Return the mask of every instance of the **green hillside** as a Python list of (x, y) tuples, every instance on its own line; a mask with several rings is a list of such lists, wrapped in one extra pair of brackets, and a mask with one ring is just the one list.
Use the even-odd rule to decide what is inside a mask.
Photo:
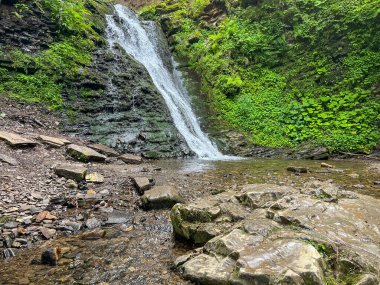
[(380, 0), (269, 0), (215, 1), (201, 0), (187, 1), (179, 0), (163, 2), (143, 9), (140, 14), (147, 19), (160, 20), (175, 47), (175, 51), (179, 56), (187, 58), (191, 66), (201, 76), (202, 92), (211, 102), (214, 116), (223, 122), (247, 134), (251, 141), (257, 145), (273, 147), (293, 147), (306, 143), (325, 146), (331, 151), (368, 152), (378, 144), (380, 136), (379, 127), (380, 99)]

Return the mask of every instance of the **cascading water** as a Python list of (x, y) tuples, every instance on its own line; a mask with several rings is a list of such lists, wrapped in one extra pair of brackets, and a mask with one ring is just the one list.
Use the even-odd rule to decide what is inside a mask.
[[(113, 15), (106, 15), (107, 25), (107, 38), (108, 42), (111, 47), (115, 44), (119, 44), (123, 49), (137, 61), (144, 65), (151, 77), (156, 87), (163, 97), (173, 119), (175, 125), (186, 141), (190, 149), (196, 153), (200, 158), (216, 160), (229, 158), (228, 156), (224, 156), (202, 131), (195, 115), (191, 108), (188, 96), (181, 81), (179, 72), (174, 68), (169, 68), (160, 54), (160, 50), (157, 29), (155, 23), (150, 21), (140, 22), (135, 14), (129, 9), (121, 5), (115, 5), (117, 21)], [(172, 59), (171, 66), (176, 65)]]

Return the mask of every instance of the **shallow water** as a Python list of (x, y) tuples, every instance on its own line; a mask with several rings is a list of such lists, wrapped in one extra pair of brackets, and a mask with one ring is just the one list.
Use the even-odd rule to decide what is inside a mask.
[[(96, 230), (93, 235), (100, 235), (105, 230), (105, 237), (94, 239), (87, 239), (88, 230), (81, 234), (68, 237), (62, 236), (30, 250), (19, 251), (15, 258), (0, 262), (0, 284), (100, 284), (106, 282), (105, 284), (190, 284), (179, 277), (171, 268), (172, 262), (192, 246), (177, 242), (173, 237), (168, 210), (152, 211), (145, 212), (138, 208), (138, 198), (133, 191), (123, 193), (114, 190), (113, 200), (125, 202), (123, 207), (118, 208), (118, 215), (127, 217), (125, 224)], [(154, 161), (140, 166), (127, 167), (108, 165), (99, 165), (99, 171), (111, 171), (120, 176), (127, 177), (128, 175), (154, 177), (158, 185), (175, 185), (187, 201), (225, 190), (236, 188), (248, 183), (272, 183), (300, 187), (309, 179), (332, 180), (346, 189), (380, 198), (380, 187), (373, 185), (380, 177), (380, 163), (365, 161), (327, 161), (336, 168), (329, 170), (321, 167), (319, 161), (264, 159), (247, 159), (239, 161), (212, 161), (191, 159)], [(38, 259), (43, 249), (59, 245), (67, 251), (57, 267), (33, 264), (33, 259)], [(303, 174), (296, 174), (285, 170), (289, 166), (307, 167), (311, 172)], [(354, 173), (356, 178), (351, 177)]]
[[(264, 159), (248, 159), (224, 161), (214, 161), (194, 159), (183, 159), (181, 160), (163, 160), (154, 162), (154, 165), (162, 168), (164, 173), (169, 176), (173, 172), (182, 175), (195, 175), (198, 177), (208, 179), (213, 183), (221, 187), (228, 186), (233, 187), (250, 183), (271, 183), (301, 186), (306, 181), (314, 178), (322, 180), (331, 180), (348, 190), (380, 198), (380, 187), (374, 185), (374, 181), (380, 181), (380, 162), (349, 160), (345, 160), (325, 161), (335, 168), (329, 169), (321, 167), (321, 161), (306, 160)], [(298, 174), (287, 171), (288, 166), (305, 167), (310, 172)]]

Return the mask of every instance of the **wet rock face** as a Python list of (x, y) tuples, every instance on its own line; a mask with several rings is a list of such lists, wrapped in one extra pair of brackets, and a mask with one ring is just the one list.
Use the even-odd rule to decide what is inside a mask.
[[(200, 284), (234, 284), (238, 285), (259, 284), (310, 284), (323, 285), (332, 272), (341, 280), (349, 276), (364, 282), (376, 280), (380, 266), (380, 239), (378, 232), (380, 225), (378, 218), (380, 211), (376, 206), (377, 200), (367, 196), (351, 195), (331, 183), (316, 181), (308, 184), (301, 190), (273, 185), (256, 184), (243, 186), (240, 190), (226, 192), (198, 200), (190, 204), (176, 204), (171, 211), (171, 219), (175, 233), (181, 237), (196, 243), (204, 243), (203, 249), (178, 258), (175, 264), (185, 278)], [(323, 189), (330, 194), (330, 198), (326, 199), (318, 193)]]
[(18, 48), (28, 52), (34, 52), (44, 50), (52, 40), (51, 31), (56, 28), (54, 24), (50, 22), (48, 18), (35, 7), (33, 9), (23, 12), (23, 17), (17, 17), (15, 13), (17, 10), (14, 5), (17, 1), (7, 0), (9, 1), (2, 0), (4, 1), (0, 1), (0, 46)]
[[(99, 49), (94, 55), (93, 65), (86, 69), (87, 75), (85, 79), (76, 82), (66, 90), (65, 99), (67, 109), (76, 111), (74, 117), (67, 117), (67, 131), (85, 136), (93, 140), (123, 151), (133, 153), (140, 153), (147, 158), (161, 158), (186, 156), (191, 154), (183, 139), (175, 127), (164, 100), (155, 87), (146, 69), (127, 55), (121, 48), (116, 46), (113, 51), (106, 48)], [(85, 89), (90, 96), (85, 97), (80, 94), (79, 89)]]

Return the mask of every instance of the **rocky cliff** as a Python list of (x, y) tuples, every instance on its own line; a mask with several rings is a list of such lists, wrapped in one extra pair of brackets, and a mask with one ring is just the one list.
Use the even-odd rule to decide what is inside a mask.
[(78, 1), (71, 12), (73, 17), (83, 9), (81, 16), (89, 14), (88, 26), (83, 26), (84, 32), (80, 32), (79, 26), (73, 30), (64, 22), (60, 22), (55, 18), (53, 1), (0, 1), (0, 10), (0, 95), (45, 104), (62, 112), (62, 128), (67, 132), (84, 136), (94, 141), (101, 142), (128, 152), (139, 152), (150, 158), (187, 156), (190, 152), (175, 127), (164, 101), (152, 82), (145, 68), (119, 49), (110, 52), (104, 37), (106, 25), (104, 15), (113, 13), (112, 7), (108, 1)]

